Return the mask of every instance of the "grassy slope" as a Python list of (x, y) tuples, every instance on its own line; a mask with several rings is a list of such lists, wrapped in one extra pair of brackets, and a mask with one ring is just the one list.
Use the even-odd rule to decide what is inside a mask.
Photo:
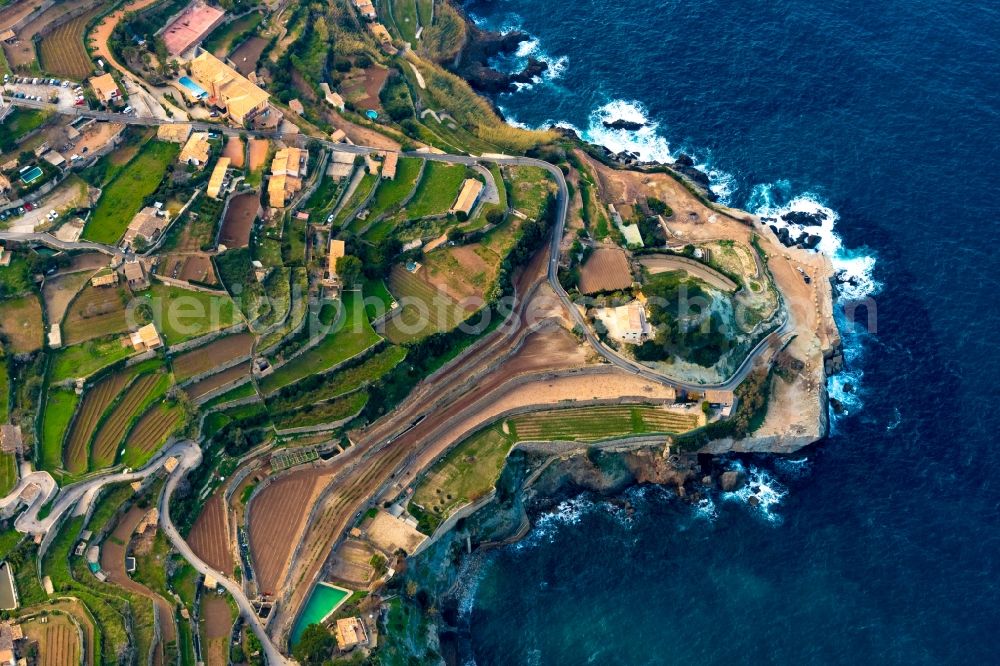
[(146, 144), (138, 155), (114, 179), (103, 191), (92, 216), (82, 233), (85, 239), (108, 244), (115, 244), (120, 240), (133, 216), (142, 208), (144, 198), (154, 193), (162, 180), (168, 165), (175, 160), (180, 148), (177, 144), (153, 141)]
[(348, 292), (343, 293), (344, 314), (340, 324), (334, 327), (316, 346), (292, 360), (261, 381), (261, 388), (266, 394), (299, 380), (308, 375), (326, 370), (343, 361), (354, 356), (377, 342), (379, 337), (372, 328), (365, 314), (360, 292)]
[(227, 295), (188, 290), (155, 281), (149, 293), (157, 327), (167, 345), (173, 345), (233, 325), (236, 320), (234, 303)]
[(41, 442), (41, 449), (39, 457), (39, 462), (41, 469), (50, 471), (62, 468), (62, 447), (65, 434), (79, 402), (79, 397), (73, 389), (63, 388), (49, 388), (42, 425)]

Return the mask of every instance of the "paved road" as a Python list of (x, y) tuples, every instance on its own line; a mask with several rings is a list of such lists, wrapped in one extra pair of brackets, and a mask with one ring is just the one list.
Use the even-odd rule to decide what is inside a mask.
[(227, 576), (224, 576), (201, 560), (180, 535), (170, 517), (170, 500), (181, 478), (190, 470), (198, 466), (202, 459), (201, 450), (192, 442), (187, 443), (196, 450), (196, 455), (184, 458), (167, 481), (159, 503), (160, 524), (171, 543), (190, 564), (203, 575), (212, 576), (231, 594), (237, 605), (243, 618), (252, 629), (260, 641), (266, 656), (266, 663), (272, 666), (282, 664), (295, 664), (296, 662), (285, 657), (272, 641), (251, 603), (244, 593), (241, 586)]
[(63, 241), (48, 233), (32, 232), (0, 231), (0, 240), (8, 240), (24, 242), (33, 242), (40, 243), (52, 248), (62, 250), (83, 250), (96, 251), (113, 256), (122, 254), (122, 250), (113, 246), (87, 241)]
[[(102, 488), (109, 484), (125, 482), (141, 481), (159, 469), (170, 456), (176, 457), (180, 463), (195, 457), (200, 458), (200, 450), (197, 445), (189, 441), (183, 441), (175, 444), (160, 453), (141, 470), (128, 473), (122, 472), (102, 475), (66, 486), (59, 491), (48, 515), (44, 518), (39, 518), (38, 513), (53, 493), (43, 485), (43, 492), (15, 521), (14, 526), (17, 531), (28, 534), (45, 534), (52, 528), (65, 512), (75, 506), (77, 515), (84, 513)], [(19, 491), (20, 483), (17, 488), (0, 502), (0, 506), (9, 504)], [(49, 476), (44, 472), (36, 472), (31, 475), (34, 481), (45, 483), (40, 475)]]

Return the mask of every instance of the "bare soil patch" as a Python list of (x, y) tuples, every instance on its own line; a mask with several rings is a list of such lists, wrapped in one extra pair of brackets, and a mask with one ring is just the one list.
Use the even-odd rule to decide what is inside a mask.
[(222, 226), (219, 239), (219, 243), (229, 248), (239, 248), (246, 247), (249, 243), (250, 234), (260, 206), (259, 193), (243, 193), (231, 198)]
[(72, 299), (89, 280), (92, 274), (90, 271), (79, 271), (55, 276), (46, 280), (43, 290), (43, 294), (47, 316), (50, 325), (60, 323)]
[(267, 156), (269, 143), (266, 139), (261, 139), (251, 138), (249, 141), (249, 170), (255, 171), (264, 167)]
[(242, 75), (247, 76), (256, 70), (261, 55), (268, 43), (267, 39), (256, 35), (249, 38), (230, 54), (229, 59), (235, 67)]
[(628, 260), (623, 250), (619, 248), (602, 248), (595, 249), (580, 271), (579, 290), (585, 294), (592, 294), (602, 292), (615, 291), (627, 288), (632, 284), (632, 277)]
[(222, 153), (222, 157), (228, 157), (231, 161), (231, 165), (235, 168), (243, 168), (245, 165), (245, 146), (242, 139), (237, 136), (230, 136), (227, 140)]

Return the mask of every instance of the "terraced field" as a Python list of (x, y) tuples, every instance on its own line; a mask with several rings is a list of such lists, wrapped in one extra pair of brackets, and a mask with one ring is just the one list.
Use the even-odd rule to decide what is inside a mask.
[(660, 432), (679, 433), (694, 429), (699, 423), (699, 415), (693, 411), (689, 413), (682, 413), (652, 406), (596, 406), (534, 413), (515, 417), (510, 422), (519, 440), (557, 440), (590, 441), (623, 434)]
[(413, 274), (400, 265), (392, 269), (389, 280), (389, 289), (400, 305), (398, 311), (385, 325), (385, 337), (396, 344), (423, 338), (435, 332), (450, 330), (460, 323), (471, 313), (460, 305), (446, 293), (423, 279), (418, 272)]
[(97, 469), (114, 464), (118, 445), (122, 442), (129, 426), (143, 408), (163, 395), (170, 383), (170, 376), (165, 373), (149, 373), (140, 376), (131, 384), (111, 413), (105, 419), (95, 436), (91, 451), (92, 468)]
[(494, 426), (468, 437), (428, 471), (414, 493), (412, 501), (424, 509), (443, 519), (459, 506), (478, 499), (488, 493), (493, 487), (501, 471), (505, 458), (515, 439), (512, 435), (506, 434), (498, 427)]
[(126, 307), (131, 295), (126, 287), (117, 288), (95, 287), (87, 285), (69, 307), (62, 327), (65, 345), (72, 345), (116, 333), (124, 333), (128, 327)]
[(68, 618), (60, 614), (50, 614), (43, 619), (33, 619), (22, 624), (22, 630), (27, 639), (38, 642), (38, 657), (35, 663), (39, 666), (74, 666), (80, 663), (81, 648), (79, 636), (76, 628)]
[(123, 463), (132, 467), (137, 467), (154, 454), (183, 421), (183, 411), (178, 404), (160, 403), (145, 412), (128, 435), (126, 442)]
[(87, 470), (88, 460), (88, 446), (101, 416), (135, 373), (131, 369), (112, 374), (103, 379), (86, 392), (72, 425), (64, 453), (63, 466), (72, 473), (82, 473)]
[(93, 69), (93, 65), (84, 45), (84, 35), (87, 24), (103, 8), (99, 6), (67, 22), (44, 35), (40, 41), (39, 48), (42, 70), (61, 77), (80, 81), (84, 80)]
[(253, 343), (253, 336), (247, 332), (235, 335), (223, 337), (208, 344), (177, 356), (172, 361), (172, 366), (176, 378), (179, 382), (227, 363), (236, 358), (249, 354)]
[(342, 294), (342, 304), (343, 312), (340, 316), (339, 323), (333, 325), (318, 344), (277, 369), (261, 381), (261, 388), (264, 393), (272, 393), (307, 376), (327, 370), (355, 356), (378, 342), (379, 338), (368, 321), (360, 292), (347, 291)]

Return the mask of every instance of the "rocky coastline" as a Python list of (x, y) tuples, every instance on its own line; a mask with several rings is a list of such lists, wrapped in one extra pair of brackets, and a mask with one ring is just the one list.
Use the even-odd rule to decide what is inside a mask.
[(508, 457), (492, 499), (438, 535), (433, 544), (408, 561), (406, 572), (395, 582), (405, 603), (414, 604), (421, 613), (433, 608), (425, 645), (410, 645), (413, 658), (425, 660), (434, 655), (444, 664), (465, 664), (471, 659), (469, 616), (462, 608), (470, 599), (462, 581), (474, 576), (483, 556), (492, 549), (522, 540), (540, 516), (555, 510), (565, 501), (586, 494), (613, 504), (627, 513), (634, 511), (625, 492), (636, 485), (655, 484), (673, 490), (678, 501), (696, 504), (713, 492), (731, 492), (750, 487), (749, 503), (754, 504), (757, 490), (741, 470), (726, 466), (726, 459), (712, 455), (673, 451), (669, 443), (634, 437), (588, 446), (563, 442), (529, 443), (517, 446)]
[(525, 67), (520, 72), (508, 73), (502, 72), (491, 66), (491, 62), (495, 57), (514, 54), (521, 44), (530, 39), (529, 35), (521, 31), (513, 31), (505, 33), (484, 30), (475, 25), (460, 8), (456, 7), (467, 23), (467, 39), (465, 47), (461, 50), (452, 68), (455, 73), (467, 81), (475, 91), (489, 95), (516, 91), (518, 84), (530, 84), (547, 71), (549, 64), (535, 58), (529, 58)]

